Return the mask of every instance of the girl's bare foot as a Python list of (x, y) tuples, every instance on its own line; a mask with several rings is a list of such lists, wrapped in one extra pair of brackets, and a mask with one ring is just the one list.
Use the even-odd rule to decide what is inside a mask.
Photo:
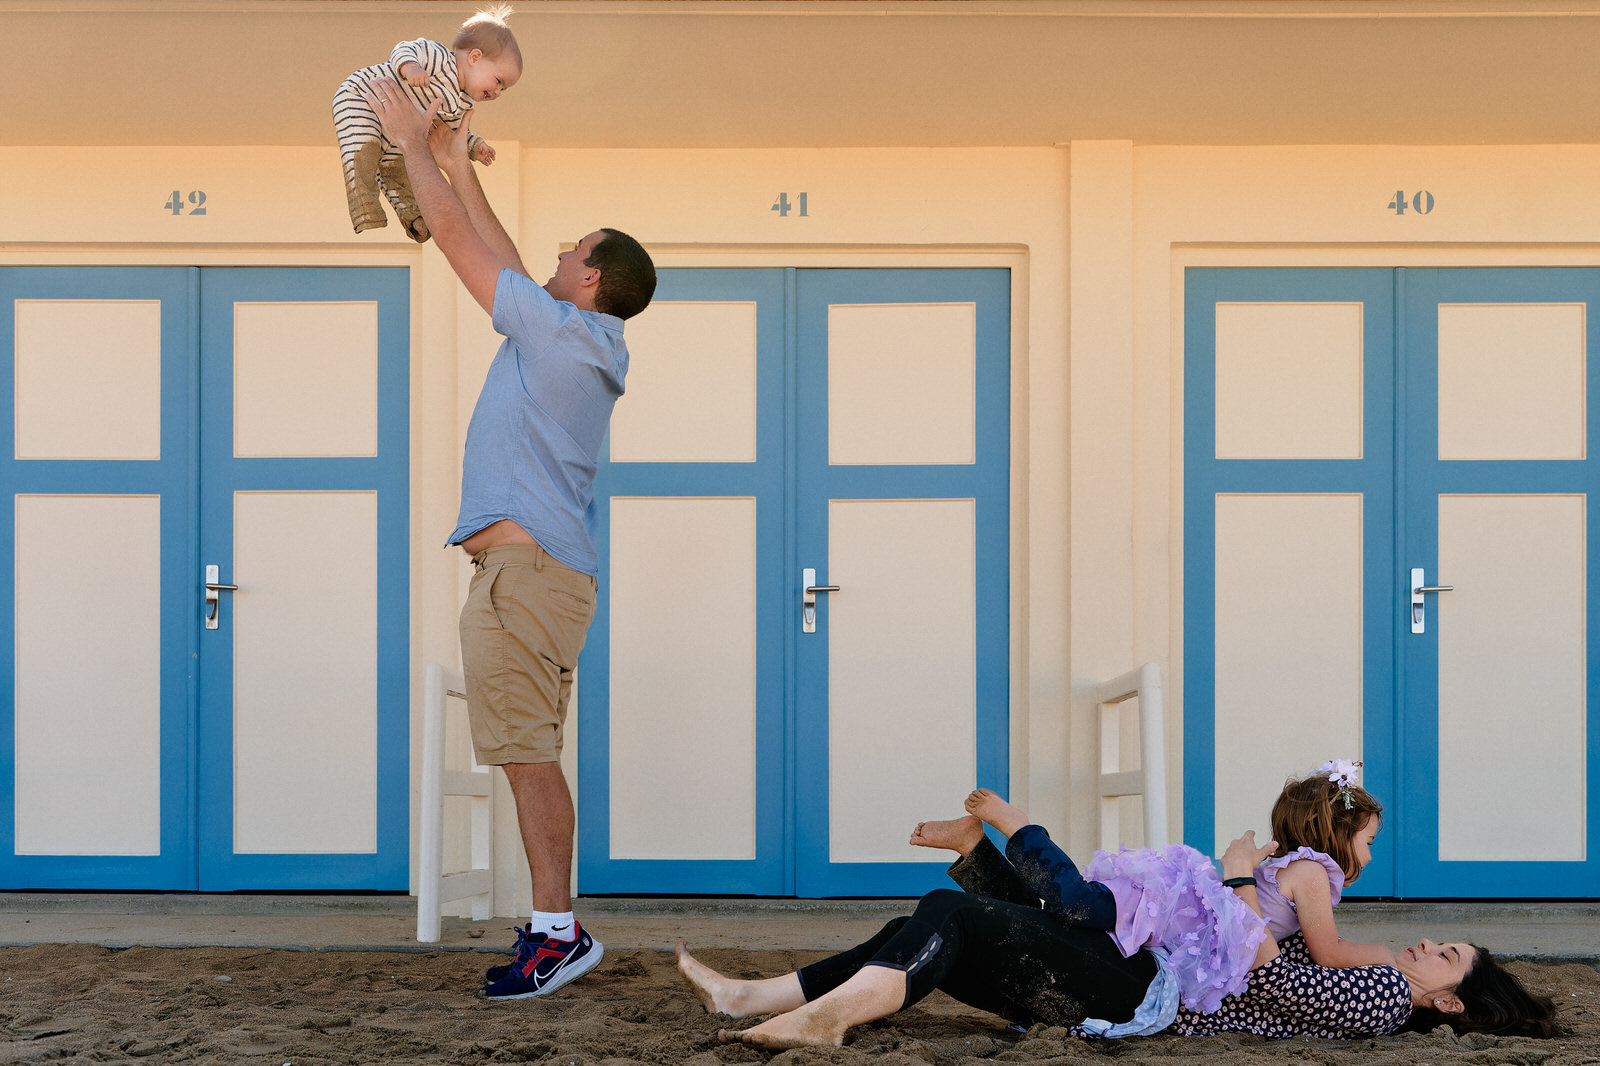
[(724, 1044), (739, 1043), (769, 1051), (812, 1046), (841, 1046), (847, 1027), (835, 1011), (818, 1008), (818, 1004), (812, 1003), (800, 1009), (779, 1015), (750, 1029), (740, 1030), (721, 1029), (718, 1033), (718, 1042)]
[(1030, 822), (1025, 812), (1013, 806), (991, 790), (979, 788), (970, 793), (964, 805), (968, 813), (987, 823), (1007, 837)]
[(965, 857), (979, 842), (983, 836), (982, 822), (971, 814), (956, 819), (919, 822), (909, 838), (910, 845), (952, 850)]

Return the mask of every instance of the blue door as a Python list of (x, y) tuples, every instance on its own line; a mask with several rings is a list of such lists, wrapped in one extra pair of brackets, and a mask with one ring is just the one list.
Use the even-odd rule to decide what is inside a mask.
[(1400, 540), (1401, 589), (1441, 588), (1409, 596), (1400, 632), (1401, 759), (1397, 783), (1406, 818), (1429, 831), (1424, 847), (1400, 849), (1400, 891), (1412, 896), (1591, 896), (1600, 873), (1596, 701), (1597, 628), (1591, 619), (1600, 528), (1586, 514), (1597, 480), (1596, 389), (1600, 387), (1600, 269), (1407, 270), (1396, 272), (1407, 411), (1399, 468), (1406, 505)]
[(3, 697), (4, 883), (7, 887), (134, 889), (405, 889), (407, 862), (407, 446), (408, 282), (403, 270), (87, 269), (0, 270), (7, 378), (8, 497), (0, 556), (13, 563), (0, 581), (10, 682)]
[(1594, 540), (1585, 514), (1591, 469), (1589, 354), (1599, 340), (1589, 306), (1600, 296), (1600, 271), (1559, 269), (1190, 270), (1186, 273), (1185, 504), (1186, 837), (1210, 850), (1247, 827), (1265, 833), (1267, 809), (1283, 780), (1335, 757), (1363, 758), (1365, 783), (1387, 807), (1373, 863), (1352, 891), (1376, 896), (1572, 896), (1593, 883), (1593, 639), (1588, 622)]
[(1008, 713), (1009, 273), (1000, 270), (665, 270), (652, 308), (627, 326), (632, 363), (602, 471), (601, 600), (579, 671), (579, 879), (581, 891), (825, 896), (917, 894), (942, 882), (943, 859), (904, 843), (913, 823), (935, 812), (955, 813), (966, 789), (1006, 786)]
[(7, 888), (193, 888), (195, 879), (192, 655), (196, 647), (192, 587), (195, 526), (193, 460), (198, 272), (182, 269), (0, 268), (0, 465), (5, 494), (0, 516), (0, 882)]

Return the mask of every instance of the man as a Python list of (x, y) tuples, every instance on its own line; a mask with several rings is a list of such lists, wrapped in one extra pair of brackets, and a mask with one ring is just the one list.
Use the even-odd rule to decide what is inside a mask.
[(557, 270), (542, 287), (530, 280), (513, 243), (489, 206), (467, 154), (470, 117), (456, 130), (432, 126), (433, 112), (417, 112), (391, 80), (378, 80), (367, 95), (389, 138), (401, 149), (423, 219), (461, 281), (506, 338), (492, 362), (470, 424), (464, 455), (460, 522), (448, 540), (471, 555), (475, 571), (461, 617), (461, 643), (474, 745), (479, 763), (502, 766), (512, 790), (533, 884), (533, 914), (517, 938), (514, 963), (490, 968), (484, 992), (489, 999), (517, 999), (549, 993), (598, 965), (604, 949), (573, 917), (569, 892), (574, 824), (570, 792), (558, 763), (575, 664), (595, 608), (597, 559), (592, 485), (599, 451), (629, 363), (621, 322), (646, 308), (657, 283), (651, 258), (631, 237), (608, 228), (587, 234), (574, 250), (559, 254)]

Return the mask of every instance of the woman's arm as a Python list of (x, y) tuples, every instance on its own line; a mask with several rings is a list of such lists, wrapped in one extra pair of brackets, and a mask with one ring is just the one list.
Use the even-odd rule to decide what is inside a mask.
[(1393, 965), (1395, 953), (1380, 945), (1344, 941), (1338, 936), (1333, 910), (1332, 896), (1327, 869), (1315, 861), (1303, 859), (1288, 864), (1278, 875), (1278, 884), (1285, 897), (1294, 904), (1303, 936), (1312, 959), (1319, 965), (1338, 969), (1370, 965)]
[[(1258, 917), (1263, 915), (1253, 876), (1255, 867), (1276, 849), (1276, 841), (1269, 841), (1264, 847), (1256, 845), (1253, 831), (1248, 832), (1231, 842), (1220, 860), (1223, 880), (1250, 878), (1249, 882), (1232, 889)], [(1256, 970), (1277, 958), (1280, 953), (1275, 939), (1269, 935), (1264, 937), (1258, 949), (1252, 970)]]

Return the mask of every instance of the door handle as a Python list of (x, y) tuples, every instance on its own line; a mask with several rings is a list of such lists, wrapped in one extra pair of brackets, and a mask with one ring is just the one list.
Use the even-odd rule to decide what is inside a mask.
[(1420, 634), (1425, 631), (1425, 607), (1424, 594), (1452, 591), (1455, 586), (1447, 585), (1428, 586), (1424, 584), (1424, 568), (1412, 568), (1410, 575), (1411, 633)]
[(840, 590), (838, 585), (816, 585), (816, 570), (812, 568), (804, 568), (802, 575), (802, 629), (803, 633), (814, 633), (816, 629), (816, 594), (836, 591)]
[(206, 606), (205, 629), (216, 630), (219, 624), (218, 614), (220, 602), (219, 591), (233, 591), (239, 589), (236, 584), (220, 583), (219, 565), (206, 565), (205, 570), (205, 580), (203, 585), (205, 592), (204, 602)]

